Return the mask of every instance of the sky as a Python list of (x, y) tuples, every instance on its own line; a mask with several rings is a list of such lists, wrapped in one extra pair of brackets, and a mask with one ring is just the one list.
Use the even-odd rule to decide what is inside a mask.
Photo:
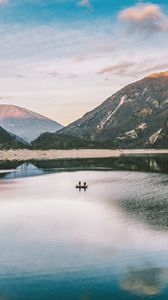
[(140, 79), (149, 74), (168, 70), (168, 3), (164, 0), (153, 1), (115, 0), (0, 0), (0, 103), (13, 104), (30, 109), (47, 116), (65, 125), (70, 123), (98, 105), (127, 84)]

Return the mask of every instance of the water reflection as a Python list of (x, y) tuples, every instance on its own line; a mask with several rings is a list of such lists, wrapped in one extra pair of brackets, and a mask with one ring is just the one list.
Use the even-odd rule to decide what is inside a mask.
[[(168, 155), (156, 155), (151, 157), (150, 155), (146, 156), (141, 156), (134, 157), (126, 156), (117, 158), (93, 159), (69, 159), (36, 161), (26, 161), (28, 162), (20, 161), (0, 161), (0, 170), (4, 170), (0, 174), (0, 178), (5, 178), (7, 179), (23, 177), (34, 176), (40, 175), (52, 172), (59, 172), (85, 170), (119, 170), (142, 171), (147, 172), (168, 173)], [(13, 171), (9, 172), (10, 169), (13, 169)], [(5, 169), (7, 173), (3, 173)]]
[(125, 275), (125, 278), (122, 280), (121, 285), (122, 288), (127, 290), (133, 293), (133, 294), (141, 296), (142, 295), (151, 296), (155, 295), (160, 294), (163, 289), (164, 289), (168, 282), (168, 270), (163, 268), (158, 268), (150, 266), (148, 268), (146, 267), (143, 269), (138, 270), (134, 269), (130, 269)]
[[(95, 161), (91, 164), (96, 171), (87, 169), (86, 161), (77, 161), (36, 162), (15, 166), (19, 172), (25, 176), (37, 174), (36, 171), (40, 171), (44, 176), (35, 176), (18, 179), (6, 180), (0, 179), (0, 193), (0, 294), (9, 296), (1, 299), (22, 300), (79, 300), (83, 299), (98, 300), (122, 300), (149, 299), (164, 300), (168, 298), (168, 244), (167, 217), (168, 213), (167, 198), (167, 174), (155, 172), (150, 173), (131, 171), (120, 171), (114, 170), (114, 166), (120, 170), (122, 163), (113, 159), (107, 173), (107, 161), (99, 161), (97, 170)], [(74, 187), (79, 180), (85, 181), (90, 185), (86, 193), (79, 193)], [(82, 162), (86, 167), (85, 171), (76, 171), (83, 166)], [(133, 158), (129, 166), (135, 165)], [(140, 161), (135, 158), (136, 167)]]
[(0, 178), (9, 179), (13, 179), (23, 177), (28, 177), (33, 176), (42, 175), (46, 172), (44, 170), (40, 168), (35, 166), (33, 163), (29, 162), (15, 162), (14, 164), (12, 163), (5, 165), (4, 164), (5, 168), (4, 170), (3, 168), (3, 172), (0, 172)]
[[(134, 173), (135, 177), (135, 181), (130, 173), (124, 180), (122, 184), (124, 191), (124, 195), (120, 195), (120, 197), (115, 202), (118, 207), (124, 212), (124, 214), (148, 225), (153, 228), (160, 230), (167, 230), (168, 226), (168, 196), (167, 192), (168, 178), (167, 176), (162, 174), (158, 175), (153, 173), (151, 177), (148, 173)], [(136, 178), (137, 182), (135, 184)]]
[(125, 199), (125, 201), (121, 201), (120, 203), (120, 207), (128, 214), (133, 216), (133, 217), (145, 222), (146, 223), (151, 226), (160, 229), (167, 229), (168, 227), (168, 199), (160, 199), (160, 201), (157, 197), (153, 196), (154, 199), (152, 201), (147, 199), (146, 200), (142, 199), (139, 201), (135, 200), (133, 201), (130, 199)]
[(33, 163), (29, 162), (25, 162), (18, 166), (17, 167), (13, 172), (8, 173), (5, 175), (5, 179), (9, 179), (16, 178), (24, 177), (35, 176), (44, 174), (44, 171), (41, 169), (35, 166)]
[(45, 169), (57, 168), (55, 169), (59, 170), (80, 170), (84, 169), (88, 170), (92, 169), (94, 170), (98, 169), (111, 170), (129, 170), (136, 171), (155, 172), (159, 172), (168, 173), (168, 155), (163, 155), (149, 156), (141, 156), (143, 155), (134, 157), (126, 156), (115, 158), (107, 158), (99, 159), (101, 158), (93, 159), (74, 159), (43, 161), (35, 161), (33, 162), (36, 166)]

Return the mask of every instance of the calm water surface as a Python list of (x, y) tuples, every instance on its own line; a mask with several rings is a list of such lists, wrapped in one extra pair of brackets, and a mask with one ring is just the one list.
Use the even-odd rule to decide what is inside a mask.
[[(113, 299), (118, 300), (131, 299), (168, 299), (168, 187), (168, 177), (166, 173), (160, 173), (110, 170), (106, 171), (85, 170), (73, 172), (59, 172), (30, 177), (16, 178), (13, 174), (0, 179), (0, 299), (7, 300), (48, 300), (53, 299), (82, 300)], [(88, 182), (89, 190), (80, 192), (74, 188), (79, 180)], [(34, 175), (36, 167), (29, 164), (29, 171)], [(40, 168), (41, 174), (46, 172)], [(22, 168), (26, 171), (25, 164)]]

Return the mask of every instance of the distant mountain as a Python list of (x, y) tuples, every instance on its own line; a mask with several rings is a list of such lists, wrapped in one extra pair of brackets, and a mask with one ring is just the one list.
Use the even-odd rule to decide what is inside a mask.
[(18, 136), (28, 142), (30, 142), (38, 137), (41, 133), (48, 132), (55, 132), (63, 128), (63, 126), (56, 122), (48, 118), (36, 113), (26, 109), (17, 106), (11, 105), (0, 105), (0, 126), (11, 133)]
[(160, 73), (153, 74), (141, 80), (128, 85), (110, 97), (99, 106), (86, 114), (80, 119), (74, 122), (62, 130), (62, 134), (71, 135), (89, 140), (102, 142), (105, 147), (126, 148), (168, 148), (168, 72)]
[(46, 133), (42, 134), (35, 140), (31, 143), (32, 148), (35, 149), (46, 149), (44, 150), (51, 149), (72, 149), (79, 148), (77, 149), (92, 148), (102, 148), (103, 146), (102, 144), (96, 141), (92, 141), (88, 140), (73, 136), (65, 134), (62, 134), (61, 132), (58, 132), (54, 133)]
[(0, 149), (9, 149), (24, 148), (24, 144), (20, 141), (16, 140), (18, 139), (16, 138), (5, 130), (4, 129), (0, 127)]

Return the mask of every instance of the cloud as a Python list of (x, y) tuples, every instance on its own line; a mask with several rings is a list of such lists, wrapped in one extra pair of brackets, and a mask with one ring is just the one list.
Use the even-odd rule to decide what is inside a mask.
[(4, 96), (0, 96), (0, 101), (4, 101), (5, 99), (5, 101), (11, 98), (12, 97)]
[(8, 3), (8, 0), (0, 0), (0, 5), (2, 5)]
[(24, 79), (23, 78), (25, 77), (21, 74), (16, 74), (16, 78)]
[(153, 33), (158, 32), (164, 32), (168, 31), (168, 17), (163, 11), (159, 5), (157, 5), (149, 3), (143, 4), (145, 3), (142, 3), (125, 9), (120, 12), (118, 18), (123, 22), (128, 24), (130, 30), (141, 30), (147, 32)]
[(101, 70), (96, 74), (114, 73), (112, 74), (122, 75), (122, 74), (127, 72), (129, 68), (130, 69), (133, 65), (134, 67), (134, 63), (132, 62), (123, 62), (125, 63), (120, 63), (115, 65), (106, 67)]
[[(155, 64), (154, 61), (148, 62), (150, 61), (143, 60), (138, 63), (134, 62), (126, 62), (120, 63), (110, 66), (104, 68), (100, 70), (100, 71), (96, 73), (100, 75), (103, 74), (111, 74), (121, 76), (138, 77), (136, 78), (144, 77), (152, 73), (157, 72), (167, 71), (168, 69), (168, 63), (165, 63)], [(104, 79), (106, 80), (106, 81), (110, 79), (108, 78)], [(164, 60), (167, 60), (167, 57), (165, 57)]]
[(160, 64), (157, 64), (150, 67), (148, 67), (144, 70), (142, 69), (143, 72), (148, 73), (159, 71), (162, 72), (160, 71), (165, 71), (166, 70), (167, 72), (168, 68), (168, 63), (164, 63)]
[(127, 21), (136, 21), (140, 22), (146, 20), (156, 20), (161, 18), (162, 14), (160, 7), (158, 5), (148, 4), (138, 4), (138, 5), (126, 9), (121, 12), (120, 13), (120, 18)]
[(64, 79), (74, 79), (78, 77), (78, 75), (73, 73), (62, 73), (55, 71), (50, 71), (52, 72), (48, 72), (47, 75), (44, 71), (43, 73), (48, 76), (61, 79), (61, 80)]
[[(58, 119), (67, 124), (77, 118), (82, 114), (96, 106), (104, 99), (121, 88), (136, 79), (137, 80), (154, 69), (166, 68), (166, 66), (156, 65), (168, 62), (168, 40), (162, 35), (155, 35), (153, 40), (146, 39), (143, 42), (139, 35), (124, 34), (120, 26), (115, 26), (115, 20), (102, 19), (100, 24), (100, 20), (85, 20), (78, 20), (73, 24), (60, 21), (49, 24), (12, 24), (1, 24), (0, 29), (1, 40), (0, 55), (0, 74), (1, 96), (10, 96), (19, 106), (23, 100), (29, 108), (39, 107), (42, 114), (47, 109), (51, 118), (57, 118), (52, 108), (46, 107), (46, 101), (51, 101), (51, 107), (59, 107)], [(72, 113), (68, 114), (68, 108), (61, 120), (61, 112), (65, 104), (70, 103), (68, 107)], [(77, 4), (76, 0), (72, 2)], [(102, 74), (98, 76), (97, 73)]]
[(80, 6), (86, 7), (90, 7), (90, 5), (91, 5), (89, 0), (82, 0), (78, 2), (77, 5)]

